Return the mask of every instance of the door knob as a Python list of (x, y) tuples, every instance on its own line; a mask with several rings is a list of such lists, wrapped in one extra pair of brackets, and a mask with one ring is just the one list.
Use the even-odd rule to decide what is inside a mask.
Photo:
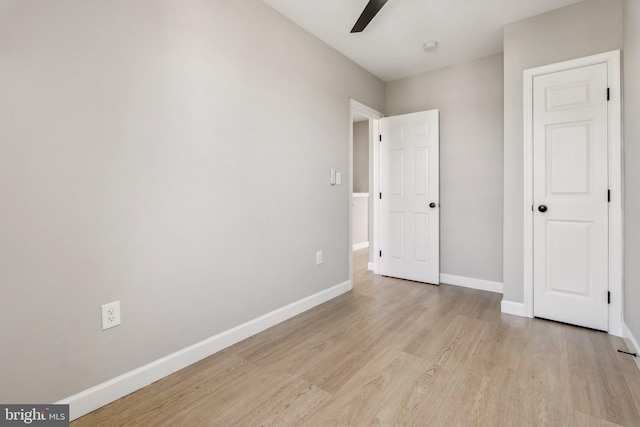
[(548, 207), (547, 206), (543, 204), (544, 205), (539, 205), (538, 208), (539, 212), (545, 213), (548, 209)]
[(434, 208), (436, 207), (436, 203), (435, 202), (431, 202), (429, 205), (430, 208)]

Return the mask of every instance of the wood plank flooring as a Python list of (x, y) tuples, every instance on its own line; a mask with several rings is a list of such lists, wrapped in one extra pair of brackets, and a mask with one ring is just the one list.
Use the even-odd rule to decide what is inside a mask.
[(71, 426), (316, 426), (320, 425), (515, 426), (640, 426), (640, 373), (631, 358), (615, 351), (626, 348), (622, 340), (604, 333), (537, 319), (528, 319), (500, 314), (501, 295), (445, 285), (435, 286), (377, 276), (366, 270), (367, 249), (354, 253), (354, 290), (248, 339), (73, 422)]

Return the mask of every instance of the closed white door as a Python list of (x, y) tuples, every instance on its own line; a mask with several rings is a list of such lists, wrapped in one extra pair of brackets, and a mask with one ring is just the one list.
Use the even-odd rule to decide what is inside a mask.
[(535, 77), (533, 91), (533, 146), (534, 248), (534, 316), (607, 331), (608, 327), (608, 142), (607, 64), (599, 64)]
[(439, 284), (439, 110), (421, 112), (384, 118), (380, 120), (381, 139), (380, 144), (380, 186), (381, 190), (380, 211), (381, 215), (380, 226), (380, 274), (388, 276), (434, 284)]

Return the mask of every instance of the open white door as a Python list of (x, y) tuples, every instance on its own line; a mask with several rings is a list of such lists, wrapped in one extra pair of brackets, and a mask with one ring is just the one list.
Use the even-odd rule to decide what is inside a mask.
[(608, 241), (608, 139), (607, 64), (603, 63), (534, 77), (533, 96), (533, 218), (534, 274), (534, 316), (608, 331)]
[(380, 144), (380, 274), (393, 277), (435, 284), (439, 284), (439, 110), (427, 111), (384, 118), (380, 120), (381, 139)]

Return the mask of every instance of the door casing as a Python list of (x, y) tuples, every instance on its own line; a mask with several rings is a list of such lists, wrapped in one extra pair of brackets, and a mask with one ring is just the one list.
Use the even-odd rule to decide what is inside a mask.
[(534, 203), (533, 196), (533, 81), (534, 77), (581, 67), (605, 63), (608, 67), (608, 84), (610, 96), (608, 108), (608, 147), (609, 161), (608, 168), (611, 199), (609, 206), (609, 256), (608, 269), (611, 298), (609, 309), (609, 334), (623, 336), (623, 303), (624, 299), (622, 282), (623, 262), (622, 252), (623, 248), (622, 183), (621, 96), (620, 61), (620, 51), (616, 50), (600, 54), (526, 70), (523, 75), (524, 151), (524, 198), (523, 202), (524, 222), (524, 275), (523, 279), (524, 291), (524, 316), (533, 317), (534, 300), (533, 295), (533, 213), (531, 207)]

